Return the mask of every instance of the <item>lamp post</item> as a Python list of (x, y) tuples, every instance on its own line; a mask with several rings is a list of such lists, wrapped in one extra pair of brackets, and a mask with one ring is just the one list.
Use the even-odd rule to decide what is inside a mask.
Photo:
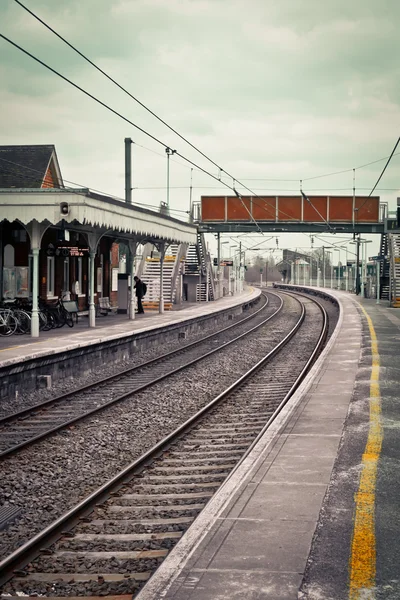
[[(372, 240), (364, 240), (359, 235), (355, 241), (349, 242), (352, 244), (357, 244), (356, 264), (357, 262), (356, 271), (356, 294), (361, 293), (361, 297), (365, 297), (366, 271), (366, 252), (367, 244), (372, 242)], [(361, 252), (361, 285), (360, 282), (360, 274), (359, 263), (360, 245), (362, 245)]]
[(337, 251), (339, 252), (337, 268), (338, 268), (337, 278), (337, 282), (338, 288), (336, 289), (340, 290), (340, 248), (334, 248), (333, 251)]
[(232, 249), (233, 250), (239, 246), (235, 245), (234, 246), (230, 246), (230, 253), (233, 263), (232, 268), (233, 274), (233, 278), (232, 294), (233, 296), (236, 291), (237, 293), (237, 272), (236, 255), (232, 253)]
[(372, 242), (372, 240), (360, 240), (363, 245), (363, 266), (362, 287), (362, 297), (365, 297), (366, 286), (367, 274), (367, 244)]
[[(224, 246), (230, 243), (228, 242), (230, 241), (223, 241), (225, 242), (221, 242), (221, 259), (225, 258), (224, 257)], [(230, 293), (230, 267), (226, 267), (228, 268), (228, 296)], [(225, 272), (225, 267), (222, 267), (222, 273), (224, 276)], [(218, 265), (218, 269), (221, 269), (220, 265)], [(222, 290), (222, 296), (224, 295)]]
[(169, 201), (170, 181), (170, 156), (176, 153), (176, 150), (173, 150), (168, 147), (165, 150), (167, 157), (167, 203), (166, 201), (167, 207), (167, 212), (169, 215)]

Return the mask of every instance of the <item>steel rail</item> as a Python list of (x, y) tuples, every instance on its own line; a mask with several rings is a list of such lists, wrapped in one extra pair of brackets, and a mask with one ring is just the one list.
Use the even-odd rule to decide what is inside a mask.
[(327, 312), (324, 306), (317, 300), (304, 293), (290, 292), (282, 291), (282, 293), (295, 298), (298, 295), (308, 299), (315, 303), (321, 310), (323, 320), (319, 337), (316, 345), (312, 353), (295, 382), (293, 384), (279, 405), (244, 454), (240, 460), (228, 476), (227, 479), (229, 479), (249, 454), (280, 413), (291, 397), (300, 385), (319, 354), (325, 345), (329, 330), (329, 320)]
[(20, 569), (39, 556), (42, 550), (52, 544), (66, 531), (74, 527), (80, 519), (91, 512), (97, 505), (102, 503), (110, 496), (111, 492), (116, 492), (147, 466), (173, 443), (190, 429), (208, 412), (227, 397), (264, 366), (270, 360), (276, 356), (296, 334), (304, 321), (306, 312), (304, 304), (297, 300), (301, 307), (301, 314), (291, 331), (268, 353), (235, 382), (164, 438), (95, 491), (80, 502), (0, 562), (0, 586), (12, 578), (15, 571)]
[[(72, 390), (66, 393), (56, 396), (45, 401), (7, 415), (0, 417), (0, 426), (11, 421), (16, 420), (59, 401), (63, 400), (75, 393), (86, 391), (111, 381), (136, 370), (146, 367), (154, 363), (179, 353), (203, 342), (211, 338), (221, 334), (240, 324), (244, 323), (258, 315), (264, 309), (269, 305), (269, 298), (264, 293), (260, 294), (266, 299), (266, 303), (253, 313), (237, 323), (234, 323), (220, 330), (216, 333), (212, 333), (173, 351), (162, 354), (136, 366), (125, 369), (117, 373), (103, 378)], [(274, 292), (269, 293), (274, 294)]]
[[(139, 386), (133, 391), (126, 392), (80, 415), (78, 415), (26, 440), (8, 448), (0, 453), (0, 459), (3, 459), (33, 444), (50, 436), (58, 431), (67, 427), (124, 400), (197, 363), (215, 353), (222, 350), (263, 326), (280, 312), (283, 306), (283, 302), (280, 297), (281, 303), (275, 312), (260, 323), (243, 333), (217, 347), (186, 363), (169, 371), (150, 381)], [(113, 375), (98, 382), (83, 387), (58, 397), (55, 401), (61, 401), (75, 394), (92, 389), (101, 385), (110, 380), (112, 380), (145, 367), (155, 362), (160, 362), (186, 350), (190, 347), (198, 345), (211, 338), (216, 336), (238, 324), (237, 323), (215, 333), (211, 334), (184, 347), (166, 354), (142, 364), (121, 372), (117, 375)], [(260, 310), (239, 323), (242, 323), (253, 317), (268, 305), (264, 305)], [(38, 406), (36, 405), (27, 412), (32, 414), (38, 410)], [(54, 403), (54, 398), (49, 401), (46, 401), (45, 405), (51, 402)], [(268, 292), (278, 297), (280, 296), (273, 292)]]

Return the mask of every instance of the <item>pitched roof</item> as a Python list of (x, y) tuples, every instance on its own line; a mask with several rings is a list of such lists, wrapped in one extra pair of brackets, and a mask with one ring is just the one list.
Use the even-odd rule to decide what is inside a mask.
[(50, 168), (54, 182), (56, 182), (57, 188), (63, 186), (62, 180), (54, 145), (24, 145), (22, 146), (0, 146), (0, 188), (41, 188), (43, 184), (48, 168)]

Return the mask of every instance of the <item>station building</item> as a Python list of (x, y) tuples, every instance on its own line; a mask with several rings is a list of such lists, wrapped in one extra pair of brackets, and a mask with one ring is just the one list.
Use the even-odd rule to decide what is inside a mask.
[[(94, 326), (95, 312), (100, 299), (108, 297), (111, 307), (126, 303), (123, 309), (134, 319), (134, 298), (122, 300), (118, 297), (119, 287), (128, 292), (127, 281), (118, 287), (119, 267), (119, 246), (122, 242), (128, 248), (129, 262), (127, 273), (135, 273), (135, 258), (138, 249), (151, 243), (163, 257), (169, 244), (197, 244), (197, 227), (159, 212), (151, 211), (89, 190), (68, 188), (64, 184), (54, 145), (36, 145), (31, 146), (0, 146), (0, 287), (2, 300), (33, 300), (32, 330), (34, 326), (38, 303), (55, 301), (62, 296), (76, 300), (79, 310), (89, 312), (89, 325)], [(31, 334), (38, 335), (38, 329)]]

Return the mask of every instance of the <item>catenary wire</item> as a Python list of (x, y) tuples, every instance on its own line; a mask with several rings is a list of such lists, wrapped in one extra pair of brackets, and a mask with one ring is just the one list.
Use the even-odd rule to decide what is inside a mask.
[[(2, 34), (0, 36), (12, 45), (49, 70), (95, 101), (114, 114), (130, 124), (143, 133), (148, 136), (166, 149), (170, 146), (163, 142), (142, 128), (137, 125), (117, 111), (113, 109), (108, 105), (100, 100), (42, 61), (29, 52)], [(229, 189), (233, 190), (242, 203), (247, 212), (261, 234), (263, 235), (263, 231), (248, 209), (240, 194), (236, 192), (235, 185), (231, 186), (220, 178), (217, 177), (183, 155), (179, 152), (175, 150), (175, 154), (196, 168), (220, 183)], [(228, 172), (220, 167), (211, 159), (207, 157), (206, 158), (219, 168), (221, 174), (223, 172), (236, 183), (244, 189), (251, 193), (251, 195), (257, 197), (272, 208), (275, 206), (267, 201), (260, 198), (248, 187), (235, 178)], [(287, 216), (291, 219), (290, 215), (284, 211), (277, 209), (281, 214)], [(265, 207), (259, 205), (263, 210), (267, 211)]]
[[(19, 0), (14, 1), (20, 6), (73, 50), (115, 85), (173, 132), (181, 139), (198, 152), (220, 170), (220, 172), (226, 172), (219, 165), (176, 130), (147, 106), (132, 94), (112, 77), (66, 39), (47, 23), (26, 6)], [(304, 181), (309, 181), (315, 179), (327, 177), (352, 171), (354, 169), (347, 169), (331, 173), (302, 179)], [(355, 168), (360, 169), (384, 160), (386, 157), (380, 159), (370, 162)], [(270, 179), (267, 181), (299, 181), (292, 179)]]
[[(63, 75), (17, 44), (2, 34), (0, 34), (0, 37), (49, 70), (86, 95), (102, 106), (146, 135), (161, 145), (166, 149), (170, 149), (169, 145), (166, 144), (145, 130), (134, 123), (129, 119), (103, 102)], [(231, 186), (177, 151), (173, 152), (187, 162), (210, 177), (219, 182), (226, 187), (231, 190), (237, 195), (235, 188)], [(256, 226), (259, 230), (262, 235), (263, 233), (255, 219), (250, 215)], [(243, 187), (252, 193), (252, 195), (257, 197), (257, 194), (255, 194), (246, 186), (241, 186)], [(240, 195), (239, 197), (243, 205), (248, 210)], [(233, 177), (227, 173), (228, 176), (232, 178), (233, 181), (237, 181)]]
[[(130, 124), (143, 133), (161, 145), (168, 151), (169, 146), (127, 118), (120, 113), (85, 90), (39, 59), (26, 50), (2, 34), (0, 34), (2, 38), (37, 62), (72, 85), (76, 88), (114, 114)], [(259, 225), (247, 207), (241, 195), (235, 190), (235, 183), (249, 192), (254, 196), (263, 201), (263, 203), (269, 205), (273, 208), (275, 207), (265, 199), (260, 198), (250, 188), (234, 178), (230, 173), (220, 167), (211, 159), (199, 151), (202, 154), (219, 169), (220, 173), (224, 172), (227, 176), (231, 178), (233, 182), (233, 187), (225, 182), (219, 176), (218, 178), (180, 153), (176, 151), (174, 153), (196, 168), (220, 183), (229, 189), (232, 189), (241, 202), (259, 231), (262, 235), (263, 233)], [(278, 208), (279, 212), (291, 218), (291, 216)], [(266, 211), (265, 205), (260, 207)]]
[(14, 0), (19, 5), (66, 44), (103, 75), (121, 90), (163, 124), (181, 139), (213, 164), (221, 171), (224, 171), (220, 166), (171, 126), (131, 93), (90, 59), (56, 31), (49, 25), (32, 11), (25, 6), (20, 0)]
[[(35, 169), (29, 168), (14, 162), (9, 161), (0, 157), (0, 161), (3, 161), (9, 163), (14, 166), (21, 167), (18, 169), (8, 169), (1, 165), (0, 166), (0, 172), (6, 173), (12, 175), (22, 175), (27, 179), (33, 182), (41, 184), (43, 183), (43, 179), (41, 172)], [(82, 195), (82, 190), (88, 190), (102, 194), (109, 198), (111, 198), (125, 203), (124, 199), (117, 196), (106, 193), (106, 192), (78, 184), (73, 182), (68, 182), (81, 187), (81, 189), (70, 188), (69, 186), (65, 186), (62, 188), (69, 192), (79, 194), (77, 195)], [(143, 203), (134, 201), (131, 205), (137, 205), (143, 207), (150, 207), (159, 209), (159, 206), (146, 203)], [(170, 207), (170, 212), (188, 214), (188, 211), (176, 209)], [(35, 173), (38, 173), (41, 177), (36, 177), (25, 173), (25, 168)], [(63, 180), (63, 182), (68, 180)]]

